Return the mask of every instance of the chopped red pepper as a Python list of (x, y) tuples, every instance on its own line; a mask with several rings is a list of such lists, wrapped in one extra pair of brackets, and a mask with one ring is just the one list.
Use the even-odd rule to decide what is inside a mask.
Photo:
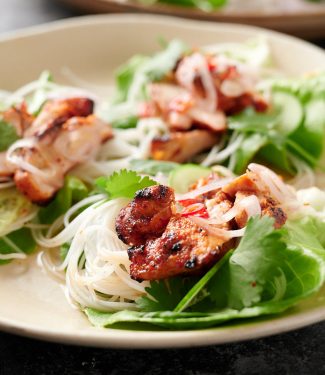
[(197, 216), (203, 218), (209, 218), (209, 215), (207, 210), (204, 204), (200, 203), (196, 203), (184, 208), (186, 209), (182, 211), (181, 216), (185, 217), (192, 216)]

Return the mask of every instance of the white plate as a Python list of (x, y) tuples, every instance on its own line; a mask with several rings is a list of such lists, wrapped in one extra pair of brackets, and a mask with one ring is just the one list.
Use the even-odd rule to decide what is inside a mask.
[[(168, 39), (177, 37), (194, 46), (227, 41), (244, 41), (259, 34), (264, 34), (270, 42), (276, 64), (289, 75), (295, 75), (325, 66), (325, 55), (323, 51), (305, 42), (273, 32), (252, 27), (226, 24), (207, 23), (154, 16), (123, 15), (87, 17), (59, 22), (23, 31), (0, 39), (0, 88), (11, 90), (36, 78), (43, 69), (49, 69), (59, 82), (67, 82), (61, 68), (67, 67), (88, 82), (101, 86), (101, 92), (109, 92), (108, 85), (112, 83), (114, 69), (127, 58), (137, 52), (148, 53), (158, 50), (157, 39), (162, 36)], [(81, 312), (71, 308), (64, 295), (62, 287), (42, 272), (36, 263), (36, 257), (31, 257), (29, 263), (11, 264), (0, 268), (0, 328), (5, 331), (59, 342), (108, 347), (143, 348), (194, 346), (223, 343), (259, 337), (283, 332), (305, 326), (325, 319), (325, 290), (282, 315), (255, 320), (244, 323), (238, 321), (231, 325), (196, 331), (139, 331), (93, 328)]]
[(194, 7), (189, 7), (172, 4), (157, 3), (149, 5), (136, 0), (58, 0), (81, 11), (91, 13), (124, 12), (145, 12), (149, 13), (169, 15), (220, 22), (228, 22), (239, 23), (264, 27), (306, 38), (320, 38), (325, 36), (325, 4), (321, 2), (314, 2), (306, 0), (299, 0), (271, 1), (262, 0), (258, 6), (256, 1), (245, 0), (242, 4), (227, 4), (225, 7), (209, 12), (204, 11)]

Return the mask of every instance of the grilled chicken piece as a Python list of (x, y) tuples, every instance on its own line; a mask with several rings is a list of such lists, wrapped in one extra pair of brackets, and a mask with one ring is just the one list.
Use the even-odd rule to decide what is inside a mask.
[(25, 131), (30, 127), (33, 122), (35, 118), (30, 114), (28, 112), (26, 106), (24, 103), (19, 106), (14, 106), (7, 110), (2, 113), (3, 120), (14, 127), (16, 131), (18, 136), (21, 137), (23, 136)]
[(192, 273), (196, 274), (215, 263), (230, 247), (231, 241), (209, 235), (206, 230), (202, 229), (190, 220), (174, 213), (175, 196), (172, 189), (161, 185), (157, 185), (138, 191), (133, 201), (126, 207), (122, 209), (116, 221), (116, 230), (119, 237), (123, 242), (131, 246), (128, 252), (131, 263), (130, 271), (132, 278), (140, 281), (167, 278), (175, 275)]
[(197, 99), (191, 95), (188, 91), (181, 87), (176, 85), (163, 83), (155, 83), (148, 86), (149, 95), (151, 99), (156, 106), (158, 113), (160, 113), (167, 123), (172, 131), (175, 130), (188, 130), (194, 126), (207, 129), (216, 132), (223, 132), (226, 128), (226, 119), (223, 113), (214, 109), (213, 111), (209, 111), (200, 104)]
[(182, 163), (188, 160), (198, 153), (210, 148), (219, 141), (219, 135), (210, 131), (204, 130), (194, 130), (187, 132), (172, 132), (166, 136), (154, 138), (151, 144), (151, 157), (156, 160), (164, 160)]
[[(223, 187), (222, 191), (230, 196), (235, 198), (235, 205), (241, 200), (246, 197), (252, 195), (256, 195), (260, 203), (262, 216), (266, 215), (274, 218), (275, 222), (274, 227), (279, 228), (285, 224), (287, 217), (285, 213), (278, 202), (274, 199), (269, 196), (269, 192), (265, 191), (260, 191), (254, 182), (245, 174), (237, 178), (227, 185)], [(247, 213), (243, 209), (235, 218), (237, 225), (241, 228), (245, 226), (247, 222)]]
[(139, 281), (146, 280), (154, 280), (167, 278), (178, 275), (198, 274), (210, 267), (224, 255), (233, 245), (233, 241), (225, 240), (208, 234), (207, 231), (194, 224), (190, 219), (176, 215), (171, 218), (162, 236), (155, 239), (149, 240), (143, 245), (132, 247), (128, 250), (129, 257), (131, 261), (130, 272), (132, 278)]
[(110, 127), (95, 116), (91, 115), (87, 117), (72, 117), (53, 132), (48, 133), (46, 137), (38, 138), (34, 148), (30, 149), (22, 149), (21, 154), (22, 158), (31, 165), (39, 170), (37, 173), (20, 169), (16, 171), (14, 178), (17, 188), (33, 202), (43, 204), (53, 197), (57, 190), (63, 186), (65, 174), (72, 168), (78, 164), (84, 162), (95, 155), (100, 145), (112, 137), (112, 132)]
[(140, 190), (136, 193), (135, 197), (129, 205), (122, 209), (116, 221), (116, 229), (118, 236), (123, 242), (133, 246), (139, 246), (149, 239), (159, 237), (164, 231), (174, 211), (174, 204), (175, 198), (173, 190), (163, 185), (157, 185)]
[(51, 131), (56, 131), (69, 119), (76, 116), (85, 117), (93, 113), (94, 103), (91, 99), (85, 98), (70, 98), (66, 99), (60, 99), (48, 101), (44, 106), (34, 122), (27, 130), (25, 134), (26, 137), (34, 136), (39, 137), (43, 137)]

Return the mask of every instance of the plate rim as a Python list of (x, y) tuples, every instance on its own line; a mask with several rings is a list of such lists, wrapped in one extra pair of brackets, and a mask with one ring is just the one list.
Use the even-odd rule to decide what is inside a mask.
[[(235, 327), (219, 326), (206, 329), (179, 331), (142, 331), (107, 329), (93, 327), (79, 332), (62, 330), (55, 330), (40, 328), (32, 324), (22, 323), (16, 320), (0, 317), (0, 330), (6, 332), (53, 342), (86, 346), (101, 347), (128, 348), (146, 349), (191, 347), (222, 344), (260, 338), (286, 332), (304, 327), (325, 320), (325, 305), (306, 312), (300, 312), (296, 314), (277, 318), (260, 322), (255, 321)], [(123, 15), (95, 15), (78, 17), (56, 21), (5, 33), (0, 36), (0, 44), (8, 42), (53, 32), (67, 28), (81, 28), (89, 25), (93, 26), (103, 24), (135, 21), (139, 22), (139, 16), (142, 22), (152, 23), (153, 21), (168, 25), (173, 24), (202, 28), (215, 28), (246, 30), (276, 37), (289, 42), (298, 43), (308, 49), (316, 51), (325, 55), (323, 49), (293, 36), (283, 34), (279, 32), (254, 26), (226, 23), (217, 23), (206, 21), (188, 20), (170, 16), (122, 14)], [(254, 326), (253, 330), (247, 330), (247, 326)]]
[[(223, 8), (218, 9), (207, 12), (195, 7), (183, 7), (179, 5), (175, 5), (162, 3), (147, 5), (135, 2), (134, 0), (123, 2), (116, 0), (95, 0), (98, 5), (105, 6), (128, 11), (135, 11), (149, 13), (172, 14), (180, 16), (183, 14), (190, 16), (200, 16), (204, 19), (214, 19), (219, 20), (223, 19), (236, 20), (246, 18), (253, 20), (256, 19), (260, 20), (263, 19), (275, 18), (284, 20), (294, 18), (306, 17), (306, 8), (308, 11), (307, 16), (321, 17), (325, 15), (325, 6), (322, 4), (307, 4), (305, 9), (300, 9), (297, 11), (292, 11), (290, 10), (286, 12), (276, 11), (269, 11), (267, 12), (250, 10), (249, 12), (242, 12), (237, 9), (232, 10), (231, 13), (224, 12)], [(78, 1), (82, 3), (78, 7), (83, 8), (85, 1), (91, 2), (89, 0), (58, 0), (72, 6)]]
[(35, 36), (39, 34), (45, 34), (54, 32), (66, 28), (77, 28), (91, 24), (98, 25), (108, 23), (113, 23), (118, 24), (120, 20), (127, 21), (135, 21), (139, 22), (139, 18), (141, 18), (141, 23), (150, 23), (152, 18), (163, 24), (175, 23), (176, 24), (191, 24), (198, 28), (203, 25), (207, 28), (215, 28), (220, 27), (233, 30), (238, 29), (244, 29), (248, 31), (279, 37), (287, 41), (302, 44), (307, 48), (315, 50), (319, 52), (325, 53), (322, 48), (296, 36), (283, 33), (283, 32), (258, 26), (246, 24), (227, 22), (222, 22), (207, 20), (190, 19), (169, 15), (154, 14), (142, 13), (138, 14), (134, 13), (125, 13), (121, 14), (106, 14), (84, 15), (46, 22), (34, 26), (24, 27), (14, 30), (7, 31), (0, 33), (0, 43), (8, 42), (14, 39), (22, 39)]
[[(254, 321), (233, 327), (234, 326), (219, 326), (196, 330), (141, 331), (94, 327), (90, 326), (87, 330), (72, 334), (71, 332), (63, 330), (41, 329), (34, 325), (30, 324), (23, 325), (16, 321), (11, 319), (2, 319), (0, 316), (0, 331), (13, 334), (24, 337), (32, 338), (61, 344), (94, 347), (124, 349), (158, 349), (200, 347), (212, 345), (217, 345), (234, 343), (267, 337), (285, 333), (325, 321), (325, 306), (314, 309), (308, 313), (301, 312), (295, 315), (291, 315), (284, 317), (280, 316), (278, 320), (266, 320), (259, 322)], [(254, 329), (248, 331), (247, 327), (253, 327)], [(299, 319), (303, 315), (305, 320)]]

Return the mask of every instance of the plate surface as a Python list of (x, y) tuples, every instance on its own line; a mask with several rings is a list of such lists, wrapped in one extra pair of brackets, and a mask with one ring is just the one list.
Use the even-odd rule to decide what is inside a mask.
[(214, 21), (223, 22), (234, 22), (270, 28), (275, 30), (292, 34), (298, 36), (308, 38), (325, 37), (325, 3), (316, 3), (306, 0), (287, 0), (283, 1), (279, 0), (260, 1), (258, 5), (257, 0), (233, 1), (229, 1), (230, 5), (211, 12), (205, 12), (195, 8), (159, 3), (151, 5), (146, 5), (142, 4), (136, 0), (58, 0), (85, 12), (97, 13), (114, 12), (143, 12), (170, 15)]
[[(7, 57), (0, 60), (0, 75), (1, 89), (12, 90), (34, 79), (45, 69), (51, 70), (58, 82), (71, 84), (64, 72), (67, 68), (96, 88), (101, 94), (110, 93), (114, 70), (117, 66), (135, 53), (150, 53), (158, 49), (157, 39), (161, 36), (167, 39), (180, 38), (189, 44), (195, 46), (214, 43), (232, 41), (240, 42), (260, 34), (266, 35), (270, 43), (275, 61), (278, 67), (290, 75), (295, 75), (325, 66), (325, 53), (320, 49), (297, 39), (261, 29), (252, 27), (226, 24), (207, 23), (155, 16), (114, 15), (86, 17), (59, 22), (31, 29), (0, 38), (0, 55)], [(54, 341), (94, 346), (136, 348), (184, 347), (223, 343), (248, 339), (279, 333), (305, 326), (325, 319), (325, 288), (318, 294), (283, 315), (199, 331), (134, 331), (110, 329), (98, 329), (90, 326), (83, 314), (71, 307), (65, 297), (63, 287), (44, 273), (37, 264), (37, 257), (33, 256), (27, 263), (14, 263), (0, 267), (0, 328), (5, 331)]]

